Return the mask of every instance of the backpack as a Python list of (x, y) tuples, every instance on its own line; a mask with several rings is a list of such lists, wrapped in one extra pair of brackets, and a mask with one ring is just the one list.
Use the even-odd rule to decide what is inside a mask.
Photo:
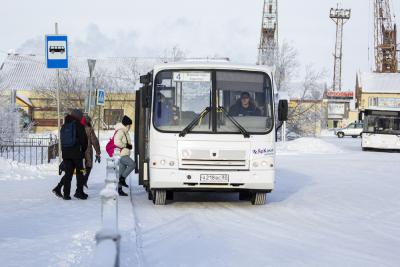
[[(116, 148), (120, 148), (116, 146), (114, 140), (115, 136), (118, 131), (119, 130), (116, 130), (113, 136), (109, 141), (106, 146), (106, 150), (107, 154), (111, 157), (113, 157), (114, 152)], [(128, 140), (125, 133), (124, 134), (127, 141), (128, 141)], [(122, 150), (122, 148), (119, 149)]]
[(110, 157), (113, 157), (114, 151), (117, 147), (115, 144), (114, 139), (117, 132), (117, 130), (116, 130), (113, 136), (109, 141), (106, 146), (106, 151)]
[(74, 122), (69, 122), (71, 123), (64, 124), (61, 129), (60, 134), (60, 138), (61, 144), (63, 148), (69, 148), (75, 146), (77, 139), (76, 123)]

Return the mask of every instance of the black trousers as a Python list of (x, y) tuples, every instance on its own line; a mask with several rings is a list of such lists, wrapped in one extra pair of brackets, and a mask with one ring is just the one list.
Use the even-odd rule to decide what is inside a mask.
[(75, 171), (76, 170), (77, 187), (76, 192), (78, 193), (82, 193), (83, 191), (83, 187), (85, 179), (84, 173), (83, 160), (81, 159), (64, 159), (65, 173), (60, 182), (59, 185), (63, 186), (63, 190), (64, 196), (70, 196), (72, 178)]

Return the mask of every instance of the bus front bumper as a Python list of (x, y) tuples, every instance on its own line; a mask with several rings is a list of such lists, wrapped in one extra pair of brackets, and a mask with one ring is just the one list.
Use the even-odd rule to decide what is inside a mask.
[[(190, 190), (215, 189), (237, 190), (244, 189), (270, 191), (274, 189), (275, 177), (275, 170), (241, 171), (235, 171), (195, 170), (160, 169), (154, 168), (150, 168), (150, 188), (155, 189), (169, 189), (186, 189)], [(210, 182), (203, 182), (200, 177), (208, 176), (206, 175), (223, 175), (228, 178), (228, 182), (222, 182), (220, 181), (216, 183)]]

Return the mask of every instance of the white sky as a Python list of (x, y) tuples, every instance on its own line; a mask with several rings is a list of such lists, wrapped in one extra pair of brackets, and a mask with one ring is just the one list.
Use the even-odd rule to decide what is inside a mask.
[[(7, 51), (12, 48), (25, 52), (40, 53), (44, 34), (53, 33), (56, 20), (60, 25), (60, 32), (70, 36), (71, 55), (88, 56), (160, 56), (166, 48), (170, 48), (177, 44), (186, 51), (187, 55), (192, 57), (213, 56), (230, 57), (232, 61), (246, 63), (255, 63), (260, 31), (263, 0), (135, 0), (71, 0), (65, 1), (43, 0), (0, 0), (0, 51)], [(280, 39), (291, 42), (298, 50), (300, 62), (304, 66), (312, 63), (318, 69), (326, 69), (328, 73), (328, 83), (330, 84), (332, 73), (335, 26), (328, 16), (330, 8), (336, 6), (337, 0), (279, 0), (280, 24)], [(345, 8), (352, 8), (352, 19), (345, 25), (344, 42), (344, 64), (343, 68), (344, 84), (343, 89), (354, 89), (356, 70), (367, 71), (372, 68), (373, 26), (371, 0), (339, 0)], [(394, 13), (400, 14), (400, 0), (393, 0)], [(370, 61), (368, 57), (368, 46), (372, 47)]]

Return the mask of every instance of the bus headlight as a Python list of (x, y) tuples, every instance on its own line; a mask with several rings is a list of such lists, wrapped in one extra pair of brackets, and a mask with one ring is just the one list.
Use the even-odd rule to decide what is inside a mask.
[(253, 168), (262, 169), (269, 169), (274, 167), (274, 162), (273, 158), (266, 158), (268, 159), (260, 160), (253, 160), (252, 165)]
[(262, 161), (261, 166), (265, 167), (269, 164), (268, 163), (267, 161)]
[(165, 165), (166, 161), (165, 160), (161, 160), (160, 163), (161, 165)]
[(170, 161), (169, 164), (169, 166), (173, 167), (175, 164), (175, 162), (174, 161)]

